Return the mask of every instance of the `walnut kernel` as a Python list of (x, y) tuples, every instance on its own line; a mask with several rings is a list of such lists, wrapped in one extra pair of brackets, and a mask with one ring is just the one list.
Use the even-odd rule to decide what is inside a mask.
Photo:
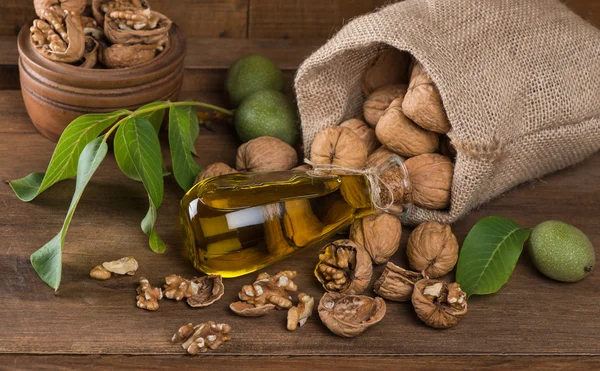
[(303, 326), (311, 315), (313, 310), (314, 304), (314, 300), (315, 299), (304, 293), (298, 293), (298, 305), (292, 307), (288, 310), (287, 321), (287, 329), (291, 331), (295, 330), (299, 327)]
[(282, 271), (273, 276), (266, 273), (261, 273), (253, 284), (243, 286), (238, 295), (241, 301), (235, 302), (230, 305), (230, 309), (235, 313), (241, 316), (250, 317), (261, 316), (276, 308), (281, 309), (286, 309), (292, 307), (291, 295), (287, 292), (296, 291), (297, 287), (293, 280), (296, 276), (296, 271)]
[(148, 310), (152, 311), (157, 310), (159, 306), (158, 301), (162, 299), (163, 295), (162, 290), (158, 287), (152, 287), (149, 282), (145, 277), (140, 277), (140, 284), (137, 290), (138, 295), (136, 297), (137, 303), (137, 307)]
[(221, 346), (225, 342), (230, 340), (229, 334), (231, 330), (230, 326), (223, 323), (217, 324), (212, 321), (209, 321), (192, 327), (192, 323), (182, 326), (172, 337), (171, 341), (175, 343), (182, 343), (182, 348), (192, 355), (197, 355), (208, 351), (209, 349), (214, 350)]

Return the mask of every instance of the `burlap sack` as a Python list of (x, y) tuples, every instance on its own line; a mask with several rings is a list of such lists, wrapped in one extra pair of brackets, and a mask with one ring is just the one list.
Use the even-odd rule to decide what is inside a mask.
[(456, 221), (474, 208), (520, 183), (577, 163), (600, 149), (600, 31), (580, 18), (557, 0), (406, 0), (352, 20), (301, 65), (296, 76), (295, 85), (307, 158), (315, 134), (328, 126), (335, 125), (361, 112), (364, 97), (360, 87), (363, 71), (378, 54), (390, 46), (409, 52), (421, 62), (438, 87), (452, 127), (449, 137), (458, 151), (452, 185), (451, 208), (447, 211), (433, 211), (415, 208), (405, 222), (412, 223), (433, 220), (449, 223)]

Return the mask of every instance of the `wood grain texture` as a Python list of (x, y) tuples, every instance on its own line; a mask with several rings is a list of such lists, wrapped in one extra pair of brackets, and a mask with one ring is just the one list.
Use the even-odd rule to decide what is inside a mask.
[[(56, 185), (30, 203), (23, 203), (16, 198), (7, 184), (0, 184), (0, 235), (4, 237), (0, 255), (0, 301), (0, 315), (6, 320), (0, 321), (0, 353), (33, 354), (174, 355), (174, 358), (139, 358), (153, 364), (177, 362), (183, 350), (168, 340), (181, 324), (211, 320), (229, 323), (233, 328), (231, 341), (212, 354), (242, 356), (278, 355), (283, 356), (388, 356), (430, 355), (415, 362), (430, 362), (433, 353), (436, 363), (447, 356), (492, 355), (510, 355), (512, 362), (518, 362), (518, 355), (553, 355), (592, 356), (596, 358), (566, 358), (559, 364), (566, 365), (569, 359), (596, 362), (600, 353), (600, 319), (597, 315), (597, 302), (600, 295), (600, 275), (596, 272), (577, 284), (562, 284), (543, 277), (532, 266), (526, 254), (522, 256), (511, 279), (498, 294), (471, 298), (468, 314), (458, 326), (445, 331), (432, 330), (419, 322), (409, 304), (389, 303), (386, 316), (381, 323), (354, 339), (342, 339), (331, 334), (315, 315), (295, 333), (285, 330), (285, 311), (276, 311), (260, 318), (236, 317), (228, 308), (242, 285), (252, 281), (255, 275), (225, 280), (225, 295), (220, 301), (205, 309), (192, 309), (182, 302), (163, 300), (158, 311), (148, 312), (135, 307), (136, 278), (146, 275), (154, 285), (160, 285), (165, 276), (172, 273), (191, 276), (198, 273), (179, 255), (182, 248), (177, 215), (178, 202), (183, 194), (171, 177), (166, 178), (165, 200), (159, 211), (157, 229), (168, 245), (164, 255), (153, 254), (147, 246), (147, 238), (138, 228), (146, 211), (147, 201), (142, 185), (130, 180), (119, 172), (113, 156), (109, 154), (88, 186), (76, 212), (67, 238), (64, 253), (63, 283), (56, 293), (40, 281), (29, 262), (29, 255), (58, 232), (74, 189), (74, 179)], [(483, 206), (452, 227), (460, 243), (477, 220), (488, 215), (500, 215), (513, 219), (523, 226), (532, 226), (544, 220), (557, 219), (572, 223), (587, 234), (598, 252), (600, 245), (599, 212), (600, 152), (581, 164), (548, 176), (537, 182), (523, 185)], [(36, 132), (27, 118), (18, 91), (2, 91), (0, 100), (0, 180), (11, 180), (45, 168), (55, 145)], [(224, 161), (232, 165), (237, 143), (230, 123), (220, 122), (202, 128), (196, 146), (201, 157), (196, 160), (203, 166), (215, 161)], [(299, 288), (319, 299), (323, 291), (312, 273), (317, 257), (313, 248), (267, 268), (270, 273), (289, 268), (297, 270)], [(88, 278), (89, 270), (98, 263), (127, 255), (134, 255), (141, 265), (137, 275), (98, 281)], [(3, 358), (35, 366), (45, 363), (44, 358), (25, 358)], [(402, 248), (392, 261), (405, 266), (406, 261)], [(198, 98), (221, 104), (219, 96), (201, 94)], [(502, 358), (489, 358), (489, 364), (503, 365)], [(278, 362), (259, 358), (272, 368), (279, 366)], [(64, 362), (77, 362), (86, 358), (68, 357)], [(108, 365), (123, 358), (107, 357)], [(403, 247), (410, 230), (405, 229), (403, 236)], [(374, 279), (383, 267), (376, 267)], [(538, 358), (543, 366), (545, 358)]]
[(378, 371), (385, 369), (400, 370), (454, 370), (458, 369), (503, 370), (525, 369), (530, 370), (549, 370), (595, 369), (600, 368), (600, 357), (562, 356), (456, 356), (450, 355), (442, 357), (413, 357), (409, 356), (393, 357), (356, 357), (352, 356), (336, 357), (327, 356), (303, 357), (244, 357), (229, 357), (202, 355), (200, 359), (195, 359), (189, 356), (102, 356), (98, 355), (82, 356), (68, 356), (46, 355), (33, 356), (11, 355), (0, 356), (0, 363), (14, 369), (43, 371), (48, 370), (68, 370), (92, 367), (95, 371), (120, 369), (129, 370), (170, 370), (193, 369), (204, 370), (259, 369), (263, 371), (300, 370), (315, 369), (317, 364), (319, 369), (349, 371), (355, 370)]

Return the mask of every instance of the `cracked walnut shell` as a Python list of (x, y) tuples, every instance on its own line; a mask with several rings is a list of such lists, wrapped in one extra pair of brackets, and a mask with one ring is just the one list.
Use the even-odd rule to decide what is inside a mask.
[(105, 14), (118, 9), (137, 9), (142, 10), (151, 8), (146, 0), (92, 0), (92, 10), (95, 20), (100, 24), (104, 24), (104, 18)]
[(444, 209), (450, 206), (451, 189), (454, 167), (453, 163), (449, 158), (439, 154), (424, 154), (422, 155), (413, 157), (406, 160), (405, 165), (408, 171), (412, 189), (411, 195), (413, 203), (418, 206), (429, 209)]
[(456, 238), (452, 232), (450, 226), (436, 222), (425, 222), (416, 227), (409, 237), (406, 249), (409, 265), (415, 270), (421, 272), (426, 276), (430, 278), (437, 278), (443, 276), (451, 271), (457, 263), (459, 247)]
[(259, 274), (255, 282), (251, 285), (244, 285), (238, 295), (240, 301), (230, 304), (230, 309), (235, 313), (241, 316), (248, 317), (255, 317), (264, 315), (275, 308), (282, 309), (286, 309), (292, 307), (291, 297), (288, 292), (297, 290), (297, 287), (293, 280), (296, 276), (296, 271), (282, 271), (273, 276), (266, 273)]
[(216, 162), (207, 166), (203, 171), (199, 173), (195, 181), (195, 183), (208, 178), (217, 176), (231, 174), (238, 172), (224, 163), (220, 162)]
[(458, 283), (453, 283), (449, 284), (440, 280), (428, 279), (424, 279), (416, 282), (412, 297), (412, 303), (418, 317), (426, 324), (431, 327), (440, 329), (449, 328), (457, 324), (467, 312), (467, 300), (466, 293), (461, 290)]
[(370, 154), (376, 150), (380, 145), (380, 144), (376, 137), (375, 130), (368, 125), (363, 121), (359, 119), (354, 118), (345, 121), (339, 125), (342, 127), (346, 127), (350, 129), (362, 140), (365, 145), (367, 149), (367, 153)]
[(232, 328), (226, 323), (217, 324), (212, 321), (210, 321), (194, 326), (190, 323), (181, 327), (173, 336), (171, 340), (174, 343), (182, 343), (182, 348), (192, 355), (197, 355), (208, 351), (209, 349), (214, 350), (230, 339), (229, 334)]
[(219, 275), (210, 275), (197, 278), (190, 280), (198, 286), (197, 293), (187, 298), (186, 303), (192, 307), (207, 307), (220, 299), (224, 294), (224, 285), (222, 281), (222, 277)]
[(378, 297), (374, 298), (362, 295), (345, 295), (337, 293), (325, 293), (319, 302), (318, 311), (321, 321), (335, 334), (342, 337), (354, 337), (365, 331), (366, 329), (382, 320), (386, 312), (386, 305), (383, 299)]
[(374, 128), (378, 125), (378, 122), (390, 105), (396, 98), (402, 100), (407, 90), (407, 85), (401, 84), (396, 85), (387, 85), (377, 89), (367, 97), (363, 105), (363, 114), (366, 122)]
[(368, 156), (367, 148), (361, 138), (349, 128), (336, 126), (338, 127), (329, 127), (317, 134), (312, 142), (310, 160), (316, 164), (331, 165), (354, 169), (360, 169), (364, 167)]
[(408, 72), (410, 61), (411, 60), (409, 54), (394, 48), (385, 51), (377, 56), (367, 68), (364, 72), (361, 85), (363, 92), (367, 95), (379, 88), (386, 85), (404, 83), (408, 82)]
[(348, 294), (360, 294), (366, 289), (370, 282), (372, 274), (372, 265), (371, 258), (363, 247), (348, 239), (342, 239), (331, 242), (322, 249), (319, 254), (319, 262), (314, 271), (315, 276), (327, 291)]
[(442, 134), (446, 134), (450, 131), (451, 127), (443, 105), (441, 97), (438, 90), (430, 76), (423, 70), (423, 66), (419, 62), (415, 61), (412, 70), (410, 84), (402, 105), (402, 109), (405, 115), (411, 119), (422, 128), (426, 130)]
[(239, 171), (249, 171), (253, 172), (274, 171), (291, 170), (298, 162), (297, 154), (294, 148), (278, 138), (267, 136), (263, 136), (251, 140), (241, 145), (238, 149), (236, 159), (236, 169)]
[(413, 293), (415, 283), (424, 277), (419, 273), (407, 270), (400, 267), (391, 262), (388, 262), (385, 269), (380, 277), (374, 283), (373, 289), (376, 294), (388, 300), (400, 302), (405, 302), (410, 301)]
[(386, 213), (378, 213), (380, 214), (370, 215), (353, 222), (350, 232), (349, 238), (367, 251), (375, 264), (382, 264), (388, 261), (391, 257), (399, 248), (402, 231), (402, 226), (400, 220), (394, 215)]
[(414, 123), (407, 117), (404, 114), (400, 106), (402, 103), (402, 97), (393, 101), (389, 108), (382, 115), (376, 128), (376, 133), (377, 137), (382, 144), (392, 151), (400, 155), (409, 157), (425, 153), (435, 152), (439, 146), (439, 138), (437, 134), (423, 129)]

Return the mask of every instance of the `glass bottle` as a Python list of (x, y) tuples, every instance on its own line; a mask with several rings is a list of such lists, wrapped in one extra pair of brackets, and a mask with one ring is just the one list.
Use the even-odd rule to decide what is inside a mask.
[(185, 253), (196, 269), (208, 274), (218, 274), (224, 277), (235, 277), (253, 272), (302, 250), (319, 244), (350, 224), (356, 219), (372, 214), (378, 209), (400, 215), (410, 213), (411, 203), (402, 195), (410, 194), (408, 174), (401, 158), (397, 156), (392, 156), (378, 167), (363, 171), (346, 172), (342, 175), (329, 174), (321, 169), (307, 172), (295, 171), (284, 171), (260, 173), (240, 173), (208, 178), (199, 182), (186, 193), (180, 203), (180, 216), (185, 246)]

